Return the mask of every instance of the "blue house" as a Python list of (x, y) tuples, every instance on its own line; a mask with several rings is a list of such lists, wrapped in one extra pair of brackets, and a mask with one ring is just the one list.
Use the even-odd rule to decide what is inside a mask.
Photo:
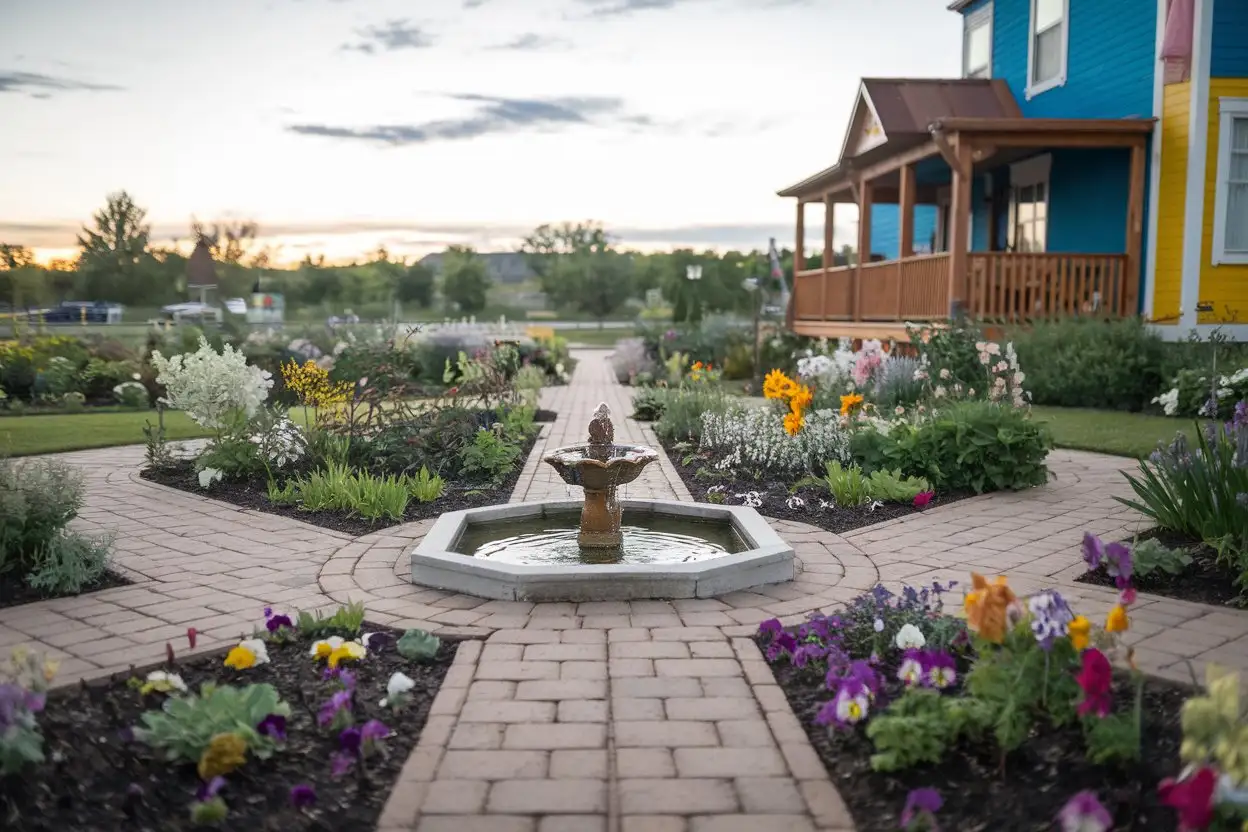
[(797, 270), (790, 317), (793, 329), (811, 335), (892, 336), (904, 334), (904, 322), (943, 319), (960, 310), (986, 320), (1014, 321), (1062, 315), (1141, 314), (1173, 330), (1233, 321), (1248, 299), (1248, 0), (957, 0), (949, 8), (962, 16), (963, 77), (956, 79), (862, 79), (838, 162), (779, 194), (798, 200), (797, 251), (804, 250), (805, 205), (819, 201), (833, 218), (839, 204), (854, 203), (861, 218), (856, 249), (873, 255), (854, 267)]

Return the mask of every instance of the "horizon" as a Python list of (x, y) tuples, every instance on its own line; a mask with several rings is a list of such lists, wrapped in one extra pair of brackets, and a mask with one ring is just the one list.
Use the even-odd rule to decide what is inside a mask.
[[(215, 7), (153, 0), (117, 0), (106, 8), (88, 0), (12, 0), (0, 39), (0, 96), (10, 128), (0, 134), (0, 157), (17, 160), (0, 186), (0, 242), (28, 246), (40, 262), (77, 257), (76, 234), (113, 191), (125, 190), (148, 211), (152, 247), (189, 246), (191, 221), (254, 220), (261, 230), (256, 243), (284, 267), (323, 253), (327, 262), (361, 261), (381, 247), (410, 260), (459, 244), (484, 252), (516, 250), (522, 237), (541, 224), (597, 220), (623, 247), (639, 251), (765, 249), (769, 238), (792, 245), (793, 205), (774, 191), (835, 163), (861, 76), (958, 77), (961, 20), (940, 1), (879, 0), (869, 8), (841, 0), (521, 0), (429, 0), (418, 16), (402, 0), (225, 0)], [(838, 215), (836, 246), (852, 241), (857, 222)]]

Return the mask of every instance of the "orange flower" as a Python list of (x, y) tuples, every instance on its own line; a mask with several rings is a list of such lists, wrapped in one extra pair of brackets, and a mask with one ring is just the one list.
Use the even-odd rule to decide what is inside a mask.
[(797, 386), (790, 399), (790, 407), (792, 412), (800, 415), (813, 401), (813, 394), (810, 388), (805, 385)]
[(703, 369), (703, 363), (700, 361), (693, 363), (692, 370), (698, 371)]
[(1089, 646), (1091, 625), (1087, 618), (1081, 615), (1077, 615), (1068, 625), (1068, 632), (1072, 645), (1076, 651), (1082, 651)]
[(863, 396), (858, 394), (849, 394), (840, 396), (841, 408), (841, 415), (849, 415), (854, 409), (864, 401)]
[(964, 605), (969, 629), (981, 637), (993, 642), (999, 643), (1003, 640), (1009, 624), (1011, 609), (1018, 610), (1018, 599), (1008, 586), (1006, 577), (1000, 576), (991, 584), (980, 574), (972, 572), (972, 590), (966, 594)]
[(1123, 632), (1127, 630), (1129, 626), (1129, 620), (1125, 608), (1120, 604), (1114, 606), (1108, 614), (1105, 629), (1107, 632), (1114, 633)]
[(790, 412), (784, 416), (783, 425), (785, 430), (788, 435), (793, 436), (800, 432), (804, 424), (804, 418), (800, 412)]

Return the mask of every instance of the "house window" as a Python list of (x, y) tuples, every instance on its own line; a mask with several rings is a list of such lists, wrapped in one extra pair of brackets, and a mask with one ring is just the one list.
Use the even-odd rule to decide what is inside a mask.
[(1045, 155), (1012, 165), (1010, 175), (1010, 189), (1008, 246), (1010, 251), (1025, 253), (1035, 253), (1047, 251), (1047, 227), (1049, 196), (1049, 177), (1051, 166), (1051, 156)]
[(1069, 9), (1067, 0), (1031, 0), (1031, 34), (1029, 48), (1029, 69), (1027, 91), (1029, 97), (1064, 83), (1066, 78)]
[(964, 21), (963, 62), (963, 76), (967, 78), (990, 78), (992, 71), (992, 36), (993, 4), (989, 2), (979, 9), (965, 16)]
[(1220, 121), (1214, 221), (1213, 264), (1248, 264), (1248, 98), (1220, 98)]

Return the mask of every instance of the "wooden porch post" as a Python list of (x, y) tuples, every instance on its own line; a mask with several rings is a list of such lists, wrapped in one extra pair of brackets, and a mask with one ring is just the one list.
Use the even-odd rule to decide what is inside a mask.
[(800, 197), (797, 203), (796, 236), (793, 262), (794, 264), (794, 279), (796, 283), (796, 273), (805, 269), (804, 249), (805, 217), (805, 204)]
[[(948, 248), (950, 255), (950, 269), (949, 302), (951, 315), (956, 304), (966, 305), (968, 297), (968, 250), (971, 204), (972, 158), (972, 148), (963, 136), (959, 136), (954, 151), (954, 158), (957, 163), (953, 170)], [(968, 313), (974, 311), (967, 308)]]
[(916, 183), (914, 165), (904, 165), (899, 172), (900, 181), (899, 198), (899, 261), (896, 268), (896, 320), (902, 320), (902, 311), (904, 260), (914, 254), (913, 242), (914, 238), (914, 213), (916, 194)]
[(862, 266), (870, 261), (871, 251), (871, 219), (873, 186), (870, 181), (864, 179), (858, 183), (859, 207), (859, 223), (857, 247), (857, 263), (854, 273), (853, 302), (853, 320), (861, 321)]
[(1145, 143), (1142, 138), (1132, 144), (1130, 150), (1130, 173), (1128, 197), (1127, 224), (1125, 247), (1126, 259), (1121, 309), (1117, 310), (1117, 314), (1133, 316), (1137, 313), (1141, 271), (1141, 256), (1146, 162)]
[(834, 226), (834, 203), (832, 193), (830, 192), (824, 195), (825, 219), (823, 253), (823, 275), (821, 281), (820, 306), (820, 317), (826, 320), (828, 315), (827, 299), (828, 287), (830, 280), (830, 272), (833, 266)]

